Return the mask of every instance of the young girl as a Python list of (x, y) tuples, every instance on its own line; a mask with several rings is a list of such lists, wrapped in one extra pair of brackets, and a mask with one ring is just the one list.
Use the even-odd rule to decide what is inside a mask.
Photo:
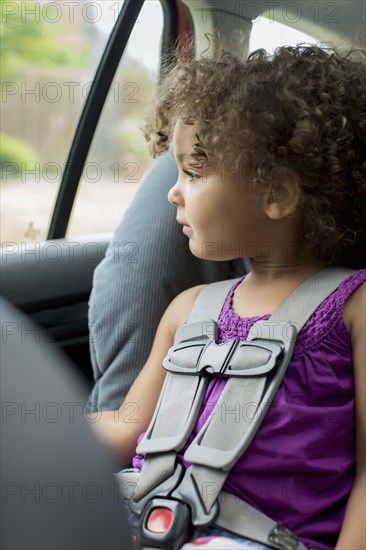
[[(252, 53), (245, 64), (224, 51), (216, 61), (202, 60), (178, 64), (164, 81), (154, 111), (145, 129), (154, 156), (165, 151), (172, 142), (179, 175), (167, 198), (177, 209), (177, 219), (195, 257), (219, 261), (249, 256), (250, 272), (232, 285), (218, 320), (218, 343), (234, 338), (245, 340), (252, 325), (259, 319), (267, 319), (298, 285), (326, 266), (342, 266), (356, 269), (316, 310), (298, 336), (290, 365), (264, 420), (249, 447), (228, 475), (224, 488), (293, 531), (309, 549), (366, 549), (365, 527), (366, 337), (366, 255), (366, 64), (314, 46), (280, 47), (272, 57), (262, 50)], [(149, 358), (116, 415), (110, 412), (98, 426), (104, 438), (140, 470), (144, 456), (134, 456), (137, 440), (148, 427), (166, 374), (162, 364), (178, 327), (186, 321), (202, 285), (183, 292), (168, 307), (160, 323)], [(197, 433), (227, 381), (212, 376), (190, 442)], [(230, 544), (230, 533), (219, 539), (195, 540), (187, 548), (204, 541), (208, 548), (264, 547), (238, 537)], [(127, 421), (134, 403), (134, 422)], [(181, 451), (179, 461), (187, 467)], [(218, 531), (208, 530), (206, 534), (218, 535)]]

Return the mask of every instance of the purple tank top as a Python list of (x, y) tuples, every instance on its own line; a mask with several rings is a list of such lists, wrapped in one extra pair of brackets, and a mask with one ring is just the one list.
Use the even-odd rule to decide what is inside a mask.
[[(247, 450), (232, 469), (226, 480), (223, 489), (235, 495), (295, 532), (307, 547), (319, 550), (331, 550), (336, 544), (355, 476), (355, 461), (354, 386), (350, 337), (342, 318), (343, 305), (352, 292), (366, 280), (366, 268), (351, 275), (322, 303), (307, 322), (298, 336), (291, 361), (274, 399), (259, 429)], [(261, 317), (243, 318), (234, 313), (231, 307), (234, 290), (245, 277), (241, 277), (232, 287), (226, 299), (218, 320), (218, 343), (234, 338), (246, 339), (252, 325), (259, 319), (269, 319), (269, 314)], [(209, 384), (193, 431), (186, 445), (178, 457), (179, 462), (189, 466), (183, 457), (184, 451), (202, 427), (217, 402), (226, 383), (225, 379), (213, 378)], [(145, 457), (138, 455), (133, 458), (133, 466), (141, 469)], [(238, 407), (238, 415), (247, 413)]]

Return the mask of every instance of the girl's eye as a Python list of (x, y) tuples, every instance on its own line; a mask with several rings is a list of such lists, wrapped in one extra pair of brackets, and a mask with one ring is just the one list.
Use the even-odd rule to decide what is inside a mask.
[(185, 169), (183, 169), (183, 172), (191, 178), (190, 181), (193, 181), (199, 179), (201, 176), (198, 174)]

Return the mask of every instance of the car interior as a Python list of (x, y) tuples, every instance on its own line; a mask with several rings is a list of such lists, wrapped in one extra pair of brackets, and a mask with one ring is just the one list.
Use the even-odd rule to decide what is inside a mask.
[[(53, 391), (57, 386), (61, 391), (63, 375), (70, 387), (77, 384), (74, 400), (79, 401), (93, 388), (94, 376), (91, 361), (91, 327), (88, 318), (88, 304), (92, 290), (94, 270), (102, 262), (110, 244), (119, 245), (127, 256), (133, 259), (134, 249), (130, 241), (126, 242), (123, 235), (124, 219), (122, 207), (119, 219), (109, 231), (99, 231), (98, 227), (82, 235), (69, 235), (70, 220), (76, 215), (75, 203), (80, 191), (80, 182), (100, 125), (107, 110), (106, 103), (119, 66), (123, 60), (131, 33), (148, 4), (158, 4), (162, 19), (162, 29), (159, 46), (159, 64), (156, 76), (157, 83), (174, 61), (172, 45), (191, 36), (194, 40), (196, 57), (215, 54), (207, 49), (207, 36), (218, 32), (226, 47), (236, 55), (244, 58), (254, 49), (267, 46), (266, 40), (271, 39), (275, 47), (309, 40), (341, 49), (366, 48), (365, 28), (366, 4), (359, 0), (338, 0), (334, 1), (284, 0), (123, 0), (107, 33), (103, 51), (96, 60), (96, 66), (89, 92), (75, 121), (75, 127), (64, 161), (65, 168), (60, 179), (45, 238), (7, 238), (1, 242), (1, 296), (6, 300), (1, 304), (2, 327), (2, 360), (29, 362), (39, 380), (38, 399), (44, 399), (45, 393), (50, 392), (47, 401), (56, 401)], [(13, 515), (7, 548), (51, 548), (49, 538), (42, 546), (27, 517), (18, 517), (29, 537), (28, 541), (12, 538), (16, 530)], [(46, 365), (39, 359), (31, 359), (34, 350), (28, 352), (20, 345), (26, 341), (26, 334), (30, 334), (37, 349), (45, 343), (54, 350), (46, 359), (56, 365), (53, 381), (41, 382), (48, 377)], [(66, 538), (58, 548), (107, 548), (99, 538), (93, 547), (91, 539)], [(148, 179), (152, 189), (161, 175), (151, 162), (139, 179)], [(11, 359), (5, 353), (14, 343), (14, 337), (23, 354), (20, 359)], [(118, 547), (119, 530), (113, 528), (113, 534), (109, 538), (108, 547), (128, 548), (129, 541)], [(83, 510), (81, 520), (85, 534), (97, 519), (86, 516)], [(76, 434), (66, 435), (60, 431), (58, 438), (71, 448)], [(30, 388), (29, 368), (17, 375), (22, 377), (22, 388)], [(150, 50), (149, 38), (154, 32), (153, 25), (140, 45), (143, 50)], [(22, 316), (16, 323), (8, 314), (8, 307), (15, 307)], [(14, 453), (19, 454), (8, 429), (4, 437), (14, 446)], [(13, 6), (3, 16), (3, 22), (18, 9)], [(108, 460), (101, 451), (100, 463), (110, 468)], [(13, 216), (9, 209), (1, 214), (4, 220)], [(2, 172), (2, 190), (8, 184)], [(174, 184), (174, 166), (170, 165), (171, 175)], [(149, 88), (147, 102), (154, 98)], [(1, 106), (4, 113), (11, 100)], [(134, 163), (132, 149), (128, 162)], [(65, 3), (60, 1), (61, 10), (66, 10)], [(100, 515), (107, 517), (107, 511), (100, 510)], [(16, 398), (4, 396), (7, 402)], [(128, 132), (124, 142), (128, 148)], [(123, 108), (118, 115), (123, 119)], [(104, 193), (108, 201), (108, 188)], [(91, 227), (93, 213), (90, 208)], [(85, 445), (94, 446), (88, 440)], [(67, 21), (64, 31), (67, 36)], [(24, 394), (16, 399), (25, 399)], [(99, 483), (109, 483), (104, 479)]]
[[(112, 234), (91, 234), (75, 240), (65, 237), (81, 174), (106, 96), (116, 68), (122, 57), (133, 23), (145, 3), (141, 0), (126, 1), (119, 14), (96, 72), (91, 94), (87, 97), (72, 143), (55, 204), (46, 241), (17, 246), (13, 243), (3, 246), (1, 264), (1, 294), (43, 327), (48, 338), (66, 353), (84, 374), (91, 385), (93, 380), (89, 354), (88, 305), (94, 270), (103, 257)], [(264, 19), (301, 31), (322, 43), (336, 44), (341, 47), (364, 46), (365, 4), (357, 0), (320, 1), (313, 3), (303, 0), (292, 2), (281, 0), (275, 2), (236, 0), (202, 2), (195, 0), (161, 0), (164, 22), (161, 46), (162, 56), (180, 35), (188, 32), (193, 34), (198, 56), (200, 49), (206, 48), (204, 35), (218, 30), (229, 48), (235, 51), (238, 32), (254, 32), (257, 22)], [(276, 40), (281, 45), (281, 34)], [(283, 27), (279, 27), (277, 32), (281, 33)]]

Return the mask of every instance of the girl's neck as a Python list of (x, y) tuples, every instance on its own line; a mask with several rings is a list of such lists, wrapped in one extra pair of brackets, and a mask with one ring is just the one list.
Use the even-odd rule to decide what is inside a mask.
[(282, 261), (265, 259), (261, 260), (255, 259), (249, 259), (250, 268), (250, 272), (247, 278), (247, 282), (258, 285), (264, 285), (289, 282), (301, 282), (326, 267), (323, 262), (311, 259), (305, 255), (301, 255), (296, 257), (287, 259)]
[(312, 256), (300, 241), (293, 240), (292, 242), (278, 240), (276, 244), (264, 250), (264, 253), (254, 258), (249, 258), (250, 270), (250, 275), (247, 279), (254, 284), (263, 285), (281, 283), (281, 282), (290, 284), (298, 282), (299, 283), (316, 273), (325, 267), (325, 263)]
[(268, 314), (272, 314), (297, 286), (314, 274), (322, 269), (326, 266), (319, 262), (303, 262), (297, 261), (282, 263), (283, 264), (251, 260), (250, 265), (251, 271), (241, 282), (235, 290), (232, 300), (232, 310), (241, 317), (245, 317), (262, 316)]

